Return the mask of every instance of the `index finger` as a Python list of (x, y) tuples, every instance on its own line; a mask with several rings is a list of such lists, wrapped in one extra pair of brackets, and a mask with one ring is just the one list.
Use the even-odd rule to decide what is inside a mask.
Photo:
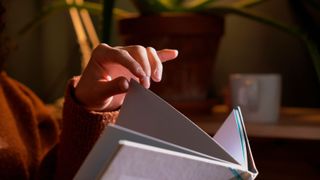
[(157, 51), (157, 54), (161, 61), (162, 62), (164, 62), (175, 59), (178, 55), (178, 50), (170, 49), (164, 49)]
[(100, 51), (102, 55), (102, 57), (98, 58), (98, 61), (102, 68), (107, 69), (107, 67), (108, 63), (105, 62), (114, 62), (119, 64), (128, 69), (131, 73), (139, 78), (143, 78), (146, 75), (141, 66), (138, 62), (136, 62), (132, 56), (125, 50), (114, 48), (111, 47), (107, 45), (101, 45), (99, 48)]

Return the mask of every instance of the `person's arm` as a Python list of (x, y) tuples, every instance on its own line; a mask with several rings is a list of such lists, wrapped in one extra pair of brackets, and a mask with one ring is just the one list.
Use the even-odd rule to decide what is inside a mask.
[(101, 132), (105, 126), (109, 123), (114, 123), (117, 117), (118, 111), (106, 112), (96, 112), (90, 111), (81, 106), (76, 100), (74, 96), (74, 88), (77, 81), (79, 77), (76, 77), (70, 80), (66, 93), (63, 111), (63, 130), (60, 136), (60, 142), (58, 146), (58, 159), (56, 173), (56, 179), (71, 179), (77, 171), (85, 158), (98, 138)]
[(115, 47), (114, 48), (102, 43), (93, 52), (89, 63), (81, 77), (73, 78), (69, 83), (65, 98), (65, 102), (63, 110), (63, 121), (62, 132), (58, 149), (58, 158), (56, 175), (55, 179), (72, 179), (81, 165), (83, 161), (100, 135), (101, 132), (108, 123), (115, 123), (118, 112), (116, 110), (120, 108), (129, 85), (128, 81), (132, 78), (136, 79), (147, 88), (149, 88), (151, 79), (157, 82), (161, 80), (162, 72), (162, 62), (173, 59), (177, 56), (177, 51), (173, 50), (166, 50), (156, 51), (152, 48), (145, 48), (141, 46)]

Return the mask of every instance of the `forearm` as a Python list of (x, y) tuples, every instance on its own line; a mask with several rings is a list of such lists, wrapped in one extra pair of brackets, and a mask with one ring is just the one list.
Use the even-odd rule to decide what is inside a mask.
[(104, 128), (108, 123), (114, 123), (118, 113), (117, 111), (113, 112), (97, 113), (99, 112), (91, 112), (85, 109), (76, 102), (72, 94), (74, 87), (76, 83), (76, 79), (73, 79), (69, 84), (68, 88), (66, 92), (65, 101), (63, 111), (63, 124), (62, 133), (60, 137), (60, 142), (59, 147), (57, 167), (56, 179), (72, 179), (72, 178), (80, 167), (85, 158), (88, 154)]

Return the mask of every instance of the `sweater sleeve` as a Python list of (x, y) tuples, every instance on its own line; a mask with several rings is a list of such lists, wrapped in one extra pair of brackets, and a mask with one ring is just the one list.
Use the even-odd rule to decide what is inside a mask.
[(111, 112), (103, 112), (105, 113), (88, 111), (77, 103), (75, 99), (73, 94), (75, 85), (78, 81), (79, 77), (74, 77), (69, 83), (68, 87), (66, 91), (65, 99), (63, 111), (63, 117), (62, 132), (60, 138), (56, 170), (56, 179), (72, 179), (75, 174), (80, 167), (85, 158), (88, 154), (104, 128), (108, 123), (114, 123), (117, 117), (118, 113), (117, 111)]

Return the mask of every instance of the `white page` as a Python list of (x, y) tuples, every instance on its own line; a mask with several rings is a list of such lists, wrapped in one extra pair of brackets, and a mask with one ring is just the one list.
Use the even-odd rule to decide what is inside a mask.
[(240, 115), (240, 122), (242, 123), (243, 133), (245, 138), (247, 154), (248, 162), (248, 169), (253, 175), (253, 179), (257, 177), (258, 173), (258, 171), (255, 165), (255, 164), (251, 150), (248, 138), (246, 131), (245, 125), (244, 124), (243, 117), (239, 106), (238, 108), (237, 106), (238, 112)]
[[(172, 144), (150, 137), (144, 135), (122, 127), (115, 125), (108, 125), (105, 129), (89, 154), (80, 168), (76, 175), (74, 179), (78, 180), (91, 179), (97, 179), (97, 177), (101, 172), (103, 168), (109, 164), (116, 151), (118, 147), (119, 140), (128, 140), (148, 145), (160, 148), (169, 150), (200, 157), (204, 158), (208, 158), (208, 156), (190, 150), (176, 145)], [(217, 160), (216, 161), (227, 166), (240, 168), (241, 166), (233, 164), (227, 163)]]
[(119, 118), (118, 116), (117, 124), (124, 127), (174, 144), (214, 157), (230, 162), (237, 163), (237, 161), (231, 156), (208, 135), (196, 125), (182, 114), (152, 92), (144, 88), (135, 81), (131, 80), (130, 87), (120, 111)]
[(214, 138), (236, 161), (240, 164), (247, 168), (248, 166), (247, 162), (247, 158), (246, 141), (243, 132), (242, 124), (240, 118), (240, 114), (239, 114), (237, 109), (234, 109), (218, 130), (214, 136)]
[(108, 179), (117, 180), (165, 180), (210, 180), (214, 179), (216, 180), (243, 179), (241, 178), (249, 179), (250, 174), (245, 171), (240, 169), (232, 170), (228, 167), (210, 160), (174, 152), (141, 144), (128, 141), (120, 141), (120, 147), (117, 152), (110, 165), (105, 170), (103, 174), (97, 179), (110, 180)]

